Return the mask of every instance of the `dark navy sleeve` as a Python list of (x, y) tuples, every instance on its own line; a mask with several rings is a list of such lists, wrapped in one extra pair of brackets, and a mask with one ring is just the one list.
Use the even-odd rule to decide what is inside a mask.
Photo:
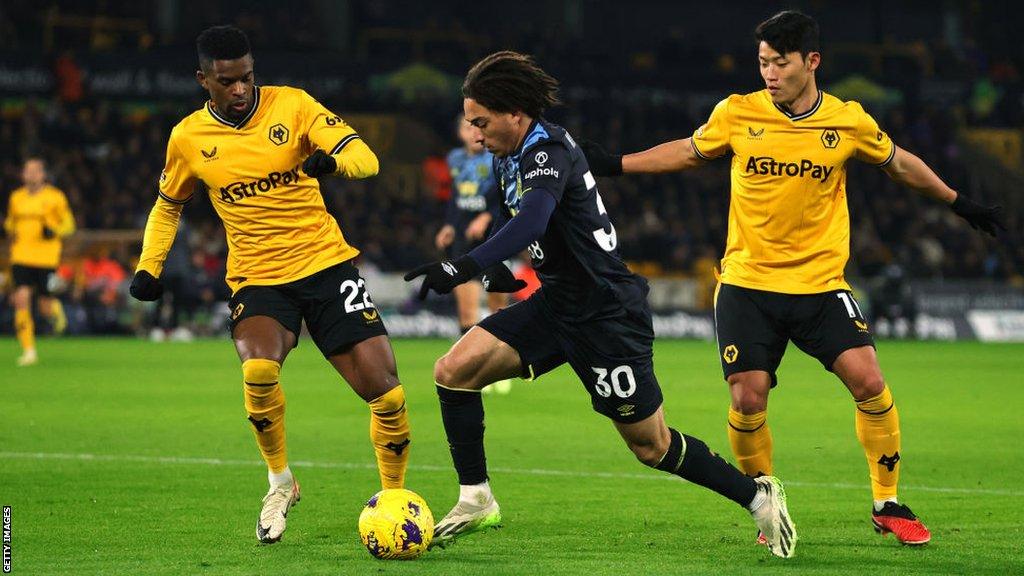
[(530, 189), (544, 189), (559, 202), (561, 201), (572, 166), (571, 154), (568, 148), (557, 142), (547, 142), (529, 149), (524, 153), (520, 163), (520, 170), (524, 196)]
[(544, 234), (551, 216), (557, 205), (555, 197), (546, 190), (535, 188), (523, 194), (517, 214), (512, 218), (485, 242), (470, 252), (469, 256), (483, 269), (509, 258), (525, 249)]

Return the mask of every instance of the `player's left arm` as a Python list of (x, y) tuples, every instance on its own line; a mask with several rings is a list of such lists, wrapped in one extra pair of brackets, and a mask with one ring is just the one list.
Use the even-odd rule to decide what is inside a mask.
[(57, 215), (56, 222), (52, 225), (47, 224), (57, 238), (65, 238), (73, 234), (76, 229), (74, 217), (66, 197), (63, 193), (59, 193), (59, 197), (55, 211)]
[(525, 287), (525, 282), (514, 278), (503, 261), (521, 252), (544, 234), (550, 219), (562, 196), (572, 167), (571, 158), (567, 149), (557, 144), (539, 145), (525, 154), (520, 165), (523, 189), (518, 210), (512, 218), (478, 247), (455, 260), (435, 262), (421, 266), (406, 274), (405, 280), (410, 281), (422, 275), (426, 276), (419, 292), (420, 299), (425, 298), (430, 289), (443, 294), (483, 272), (486, 278), (485, 287), (488, 291), (515, 292)]
[(1006, 229), (1001, 216), (1001, 206), (983, 206), (949, 187), (925, 162), (915, 155), (895, 145), (886, 133), (881, 131), (874, 119), (860, 108), (854, 110), (860, 115), (858, 126), (856, 158), (876, 164), (894, 181), (911, 188), (925, 196), (945, 203), (955, 212), (966, 220), (973, 228), (982, 230), (994, 236), (998, 228)]
[(302, 96), (302, 112), (305, 134), (311, 146), (316, 148), (303, 164), (303, 171), (310, 176), (317, 177), (324, 175), (335, 174), (352, 179), (361, 179), (376, 175), (379, 170), (378, 158), (359, 136), (357, 132), (340, 117), (329, 110), (303, 91)]

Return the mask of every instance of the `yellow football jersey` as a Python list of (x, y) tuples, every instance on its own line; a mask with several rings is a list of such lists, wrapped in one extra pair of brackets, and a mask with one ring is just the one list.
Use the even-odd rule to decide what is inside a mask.
[(731, 151), (731, 195), (727, 243), (722, 263), (722, 282), (747, 288), (794, 294), (809, 294), (849, 288), (843, 274), (849, 255), (850, 224), (846, 196), (846, 161), (852, 157), (884, 167), (895, 155), (895, 145), (856, 101), (844, 102), (820, 91), (813, 108), (794, 117), (773, 103), (767, 89), (746, 95), (732, 95), (717, 104), (708, 122), (694, 133), (692, 141), (695, 152), (703, 159), (717, 158)]
[[(62, 247), (61, 238), (74, 232), (74, 220), (66, 198), (62, 191), (48, 184), (33, 193), (23, 186), (12, 193), (4, 226), (8, 234), (13, 237), (10, 258), (12, 264), (44, 268), (55, 268), (59, 265)], [(44, 226), (54, 232), (54, 238), (44, 238)]]
[[(301, 171), (302, 161), (318, 148), (334, 156), (359, 137), (349, 125), (302, 90), (290, 87), (256, 86), (252, 111), (236, 123), (221, 117), (210, 103), (183, 119), (171, 132), (159, 185), (159, 196), (169, 202), (181, 204), (189, 200), (199, 180), (206, 185), (211, 203), (224, 223), (229, 251), (226, 280), (233, 293), (245, 285), (276, 285), (299, 279), (356, 256), (359, 251), (347, 243), (335, 219), (326, 210), (317, 180)], [(159, 270), (160, 264), (139, 263)]]

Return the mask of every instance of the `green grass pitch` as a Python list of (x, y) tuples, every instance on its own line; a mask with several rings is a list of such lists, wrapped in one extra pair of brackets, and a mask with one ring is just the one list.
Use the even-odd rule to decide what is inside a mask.
[[(303, 487), (303, 501), (289, 514), (289, 527), (281, 544), (257, 546), (253, 528), (267, 480), (243, 410), (239, 363), (227, 340), (158, 344), (126, 339), (42, 339), (39, 366), (15, 369), (16, 342), (0, 339), (0, 414), (0, 504), (12, 506), (12, 555), (14, 574), (484, 574), (491, 575), (646, 574), (1024, 574), (1024, 417), (1024, 346), (965, 343), (880, 343), (880, 358), (901, 412), (903, 440), (902, 498), (931, 526), (934, 541), (924, 548), (905, 548), (872, 532), (869, 521), (870, 494), (865, 461), (853, 430), (853, 405), (844, 387), (815, 362), (790, 346), (770, 408), (778, 475), (787, 483), (788, 500), (801, 537), (796, 559), (782, 561), (754, 544), (755, 528), (745, 511), (707, 491), (637, 464), (607, 421), (591, 411), (587, 394), (567, 367), (531, 383), (517, 382), (510, 396), (486, 396), (488, 453), (493, 485), (505, 516), (505, 526), (405, 563), (376, 561), (360, 546), (355, 522), (365, 501), (379, 486), (367, 437), (368, 411), (305, 339), (288, 360), (281, 374), (288, 400), (287, 424), (291, 464)], [(447, 341), (395, 341), (401, 379), (406, 386), (414, 435), (408, 487), (424, 496), (436, 517), (443, 516), (458, 495), (432, 385), (432, 364), (449, 346)], [(728, 454), (725, 420), (728, 398), (712, 343), (658, 341), (655, 360), (670, 423)]]

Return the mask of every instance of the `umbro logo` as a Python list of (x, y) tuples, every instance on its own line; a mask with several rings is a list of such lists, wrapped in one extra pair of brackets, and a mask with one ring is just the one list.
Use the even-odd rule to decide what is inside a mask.
[(445, 261), (442, 263), (442, 267), (445, 272), (454, 277), (457, 272), (456, 268), (451, 262)]
[(758, 130), (754, 130), (753, 127), (748, 126), (748, 133), (750, 138), (760, 138), (764, 134), (765, 128), (762, 128)]
[(214, 159), (217, 154), (217, 148), (215, 145), (210, 151), (202, 150), (201, 148), (202, 155), (208, 160)]

